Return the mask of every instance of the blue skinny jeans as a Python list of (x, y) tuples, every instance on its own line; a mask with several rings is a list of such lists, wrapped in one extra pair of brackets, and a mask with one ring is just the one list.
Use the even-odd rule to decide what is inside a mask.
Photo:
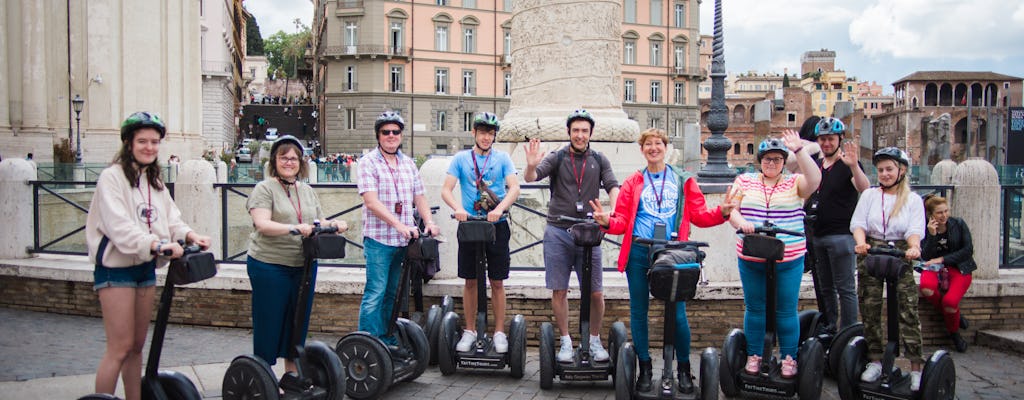
[[(776, 264), (776, 331), (781, 357), (791, 356), (795, 360), (797, 356), (800, 328), (797, 312), (800, 284), (803, 271), (804, 259), (801, 257), (792, 261)], [(744, 332), (747, 342), (747, 355), (764, 356), (764, 338), (766, 327), (766, 273), (767, 263), (754, 262), (737, 259), (743, 289), (745, 309), (744, 318)]]
[[(647, 361), (651, 360), (649, 349), (649, 311), (650, 297), (648, 276), (649, 264), (649, 247), (634, 244), (631, 248), (626, 268), (626, 272), (629, 294), (630, 316), (630, 326), (633, 343), (638, 359), (642, 361)], [(677, 361), (689, 361), (691, 334), (686, 312), (685, 302), (676, 302), (676, 321), (675, 348)]]
[(394, 336), (385, 337), (390, 323), (398, 288), (402, 265), (407, 247), (396, 247), (385, 245), (368, 237), (364, 237), (364, 252), (366, 260), (366, 280), (364, 292), (359, 311), (359, 322), (358, 329), (381, 338), (386, 344), (393, 345), (398, 343)]

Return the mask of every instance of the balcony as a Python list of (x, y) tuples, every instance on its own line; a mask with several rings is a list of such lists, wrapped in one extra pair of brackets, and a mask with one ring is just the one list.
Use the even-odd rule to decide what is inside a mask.
[(390, 60), (395, 57), (404, 58), (408, 58), (411, 54), (411, 48), (399, 46), (381, 45), (341, 45), (337, 46), (325, 46), (323, 53), (323, 57), (333, 57), (336, 59), (351, 56), (358, 59), (364, 56), (368, 56), (372, 59), (382, 56)]
[(674, 73), (676, 77), (684, 78), (688, 78), (701, 79), (705, 78), (705, 74), (704, 70), (698, 67), (674, 66)]
[(212, 76), (227, 76), (232, 75), (232, 63), (225, 61), (202, 61), (201, 66), (203, 75)]
[(462, 92), (462, 95), (465, 96), (475, 96), (476, 94), (476, 89), (474, 88), (464, 88)]
[(358, 91), (358, 83), (356, 82), (344, 82), (342, 86), (342, 91), (345, 92), (353, 92)]
[(405, 87), (404, 83), (391, 83), (390, 87), (390, 91), (394, 93), (400, 93), (405, 92)]
[(336, 0), (336, 5), (335, 16), (338, 17), (363, 16), (364, 12), (363, 3), (365, 2), (361, 0)]
[(510, 66), (512, 62), (512, 56), (509, 54), (505, 54), (501, 56), (501, 62), (502, 66)]

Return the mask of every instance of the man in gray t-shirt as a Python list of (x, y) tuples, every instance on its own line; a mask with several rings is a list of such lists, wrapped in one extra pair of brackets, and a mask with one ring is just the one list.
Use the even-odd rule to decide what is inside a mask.
[[(559, 215), (581, 218), (592, 212), (589, 201), (598, 199), (602, 186), (608, 194), (613, 209), (619, 190), (619, 184), (615, 178), (608, 159), (602, 154), (590, 149), (589, 144), (594, 125), (594, 118), (585, 110), (576, 110), (568, 116), (566, 123), (570, 144), (555, 152), (545, 155), (540, 150), (540, 141), (536, 138), (531, 140), (526, 150), (527, 165), (524, 172), (525, 182), (531, 182), (550, 177), (551, 196), (548, 213), (549, 217), (544, 236), (544, 254), (546, 287), (552, 291), (552, 306), (561, 339), (561, 346), (555, 358), (560, 362), (571, 362), (573, 354), (568, 325), (568, 308), (567, 295), (570, 272), (575, 270), (581, 284), (583, 249), (576, 247), (571, 236), (566, 229), (573, 224), (557, 221)], [(604, 312), (602, 285), (602, 250), (598, 247), (593, 250), (592, 263), (590, 321), (590, 349), (595, 361), (604, 361), (608, 359), (608, 354), (601, 344), (599, 333)]]

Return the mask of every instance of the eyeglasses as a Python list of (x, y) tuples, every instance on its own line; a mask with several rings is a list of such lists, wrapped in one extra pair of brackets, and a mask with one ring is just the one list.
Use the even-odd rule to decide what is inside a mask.
[(762, 159), (763, 164), (764, 162), (772, 164), (781, 164), (783, 163), (785, 159), (780, 157), (767, 157)]
[(298, 163), (300, 159), (295, 157), (280, 157), (279, 156), (278, 161), (285, 164), (293, 164)]
[(398, 135), (402, 134), (402, 131), (400, 130), (382, 130), (379, 132), (383, 135)]

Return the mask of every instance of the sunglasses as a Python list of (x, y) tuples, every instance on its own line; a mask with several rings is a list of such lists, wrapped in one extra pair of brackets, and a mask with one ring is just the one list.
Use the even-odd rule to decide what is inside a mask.
[(402, 131), (400, 130), (382, 130), (379, 132), (383, 135), (398, 135), (402, 134)]

